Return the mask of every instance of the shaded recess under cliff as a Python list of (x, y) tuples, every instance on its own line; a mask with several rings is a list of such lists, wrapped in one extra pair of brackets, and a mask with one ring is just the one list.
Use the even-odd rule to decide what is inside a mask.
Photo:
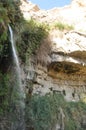
[[(62, 77), (62, 74), (66, 76), (65, 79), (68, 75), (69, 78), (69, 74), (71, 76), (75, 75), (73, 76), (78, 76), (83, 75), (81, 76), (86, 76), (86, 67), (84, 66), (83, 68), (82, 65), (71, 63), (73, 62), (68, 62), (62, 61), (64, 62), (52, 62), (48, 67), (48, 73), (51, 77), (52, 76), (61, 78)], [(61, 77), (59, 77), (59, 73), (61, 76)]]

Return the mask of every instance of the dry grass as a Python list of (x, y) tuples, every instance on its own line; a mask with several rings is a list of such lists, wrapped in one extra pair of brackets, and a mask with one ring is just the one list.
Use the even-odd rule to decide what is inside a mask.
[(43, 65), (47, 65), (49, 63), (50, 59), (49, 55), (51, 52), (51, 42), (49, 38), (47, 38), (43, 40), (38, 50), (37, 51), (37, 57), (36, 55), (37, 59), (37, 63), (39, 63)]

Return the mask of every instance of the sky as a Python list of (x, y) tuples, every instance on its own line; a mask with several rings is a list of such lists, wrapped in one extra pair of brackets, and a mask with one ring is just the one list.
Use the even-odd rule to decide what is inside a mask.
[(70, 4), (72, 0), (29, 0), (33, 3), (36, 4), (42, 9), (47, 9), (45, 10), (50, 9), (56, 7), (60, 7)]

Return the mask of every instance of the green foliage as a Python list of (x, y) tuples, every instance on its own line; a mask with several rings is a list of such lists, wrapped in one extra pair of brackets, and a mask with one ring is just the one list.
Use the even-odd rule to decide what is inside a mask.
[(81, 125), (82, 121), (84, 115), (86, 115), (86, 104), (85, 104), (81, 102), (66, 102), (61, 94), (55, 93), (53, 94), (48, 94), (44, 96), (34, 95), (31, 97), (30, 98), (27, 94), (26, 109), (26, 121), (27, 127), (28, 129), (39, 130), (46, 130), (55, 129), (55, 125), (59, 122), (61, 125), (62, 121), (61, 115), (60, 110), (61, 107), (65, 116), (63, 121), (65, 128), (65, 130), (85, 130), (85, 128)]
[(75, 28), (71, 25), (69, 25), (64, 23), (58, 22), (54, 24), (54, 27), (62, 31), (64, 30), (68, 30), (69, 31), (74, 29)]
[(21, 39), (20, 36), (17, 42), (21, 44), (16, 44), (18, 45), (18, 49), (20, 56), (23, 61), (26, 61), (32, 53), (36, 53), (35, 52), (38, 48), (40, 46), (41, 42), (44, 38), (48, 36), (48, 26), (46, 24), (42, 24), (35, 21), (31, 19), (31, 20), (27, 22), (25, 21), (24, 25), (24, 29), (22, 33), (21, 34)]
[(9, 105), (9, 88), (10, 90), (9, 85), (9, 76), (5, 74), (3, 76), (0, 72), (0, 115), (5, 113), (8, 109)]
[[(9, 42), (9, 37), (8, 39), (9, 35), (8, 26), (9, 23), (16, 32), (18, 31), (21, 24), (23, 20), (23, 18), (21, 12), (19, 8), (20, 2), (20, 0), (0, 0), (0, 68), (2, 73), (2, 70), (6, 70), (7, 66), (9, 65), (8, 60), (12, 58), (7, 58), (10, 57), (11, 57), (10, 53)], [(9, 103), (9, 99), (11, 95), (12, 94), (8, 94), (10, 93), (11, 86), (10, 88), (10, 83), (9, 78), (7, 74), (1, 74), (0, 72), (0, 115), (2, 112), (2, 114), (6, 112), (8, 109)], [(4, 63), (5, 63), (5, 65), (1, 65)]]
[(8, 24), (10, 24), (15, 31), (18, 32), (19, 32), (20, 27), (22, 23), (23, 19), (19, 6), (20, 4), (20, 0), (17, 1), (13, 0), (4, 0), (6, 1), (2, 0), (0, 2), (0, 55), (1, 55), (0, 57), (2, 57), (3, 54), (4, 56), (3, 52), (4, 44), (6, 44), (6, 41), (8, 45), (8, 35), (9, 37), (8, 32)]
[(56, 124), (58, 115), (59, 113), (59, 105), (62, 105), (64, 108), (64, 102), (63, 98), (59, 93), (58, 95), (57, 94), (53, 95), (48, 95), (44, 96), (34, 95), (30, 100), (28, 96), (27, 99), (29, 100), (26, 105), (26, 123), (28, 124), (28, 128), (33, 128), (35, 130), (35, 129), (38, 130), (47, 130), (52, 129), (55, 124)]
[(0, 20), (0, 53), (2, 56), (4, 48), (5, 47), (3, 47), (6, 42), (9, 43), (5, 40), (8, 40), (8, 24), (10, 24), (15, 33), (17, 37), (17, 41), (16, 43), (19, 54), (19, 55), (24, 62), (27, 61), (27, 60), (32, 53), (36, 53), (35, 52), (38, 48), (40, 46), (41, 42), (48, 34), (48, 29), (49, 29), (47, 25), (45, 24), (40, 24), (35, 21), (31, 19), (30, 21), (24, 21), (23, 17), (22, 16), (21, 12), (19, 8), (20, 2), (20, 0), (17, 1), (13, 0), (7, 0), (5, 1), (1, 0), (0, 5), (0, 17), (1, 15)]
[[(21, 12), (19, 8), (20, 2), (20, 0), (17, 1), (13, 0), (7, 0), (5, 1), (1, 0), (0, 3), (0, 25), (1, 23), (0, 31), (1, 31), (5, 30), (3, 31), (6, 31), (8, 27), (8, 24), (12, 24), (10, 25), (15, 28), (17, 25), (17, 29), (18, 27), (22, 22), (23, 18)], [(1, 26), (2, 28), (3, 26), (3, 30), (2, 30)]]
[(36, 95), (32, 97), (31, 100), (30, 99), (27, 105), (26, 111), (27, 121), (26, 119), (27, 124), (29, 120), (28, 128), (29, 127), (30, 129), (31, 127), (37, 130), (47, 130), (52, 128), (52, 124), (53, 126), (57, 120), (56, 109), (56, 104), (54, 104), (54, 99), (52, 95), (52, 97), (48, 96), (45, 96), (41, 97), (37, 95), (36, 97)]
[(81, 127), (82, 120), (83, 118), (86, 114), (86, 104), (82, 103), (84, 102), (79, 102), (73, 103), (75, 102), (69, 102), (71, 103), (67, 103), (67, 105), (65, 109), (65, 113), (67, 117), (66, 121), (65, 122), (65, 130), (67, 129), (70, 130), (80, 130), (78, 129), (82, 130), (80, 129), (85, 130), (83, 127), (82, 125)]
[(5, 8), (3, 6), (1, 2), (0, 4), (0, 51), (1, 53), (2, 49), (3, 44), (2, 44), (7, 38), (7, 32), (6, 28), (8, 21), (7, 13)]
[[(5, 7), (7, 14), (10, 24), (16, 26), (16, 23), (20, 24), (22, 19), (22, 15), (19, 8), (20, 2), (20, 0), (17, 1), (13, 0), (7, 0), (5, 1), (1, 0), (1, 2), (3, 6), (4, 9)], [(5, 16), (6, 16), (6, 15), (5, 14)]]

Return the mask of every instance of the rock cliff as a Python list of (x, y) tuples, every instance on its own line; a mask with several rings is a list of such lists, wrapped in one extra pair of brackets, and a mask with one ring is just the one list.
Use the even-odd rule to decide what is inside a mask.
[[(28, 67), (27, 68), (27, 74), (26, 79), (33, 84), (33, 93), (37, 93), (43, 95), (47, 93), (51, 93), (55, 92), (62, 93), (67, 101), (79, 101), (80, 99), (85, 100), (86, 94), (85, 96), (86, 90), (86, 83), (85, 79), (86, 75), (86, 34), (85, 23), (86, 19), (85, 15), (86, 7), (86, 2), (83, 0), (84, 1), (77, 0), (73, 0), (70, 5), (60, 8), (57, 7), (50, 10), (42, 10), (37, 7), (37, 5), (35, 5), (30, 2), (23, 1), (23, 2), (20, 8), (24, 15), (24, 16), (27, 20), (31, 18), (33, 18), (40, 21), (41, 22), (49, 24), (49, 27), (51, 27), (49, 35), (49, 41), (47, 41), (47, 39), (44, 40), (41, 46), (37, 52), (35, 56), (34, 54), (31, 58), (30, 66)], [(28, 86), (28, 84), (25, 85)]]
[(5, 1), (1, 0), (0, 7), (0, 62), (0, 130), (86, 130), (86, 28), (85, 30), (86, 22), (86, 4), (85, 0), (72, 0), (71, 4), (61, 8), (57, 7), (50, 10), (42, 10), (36, 5), (27, 0), (17, 0), (7, 0)]

